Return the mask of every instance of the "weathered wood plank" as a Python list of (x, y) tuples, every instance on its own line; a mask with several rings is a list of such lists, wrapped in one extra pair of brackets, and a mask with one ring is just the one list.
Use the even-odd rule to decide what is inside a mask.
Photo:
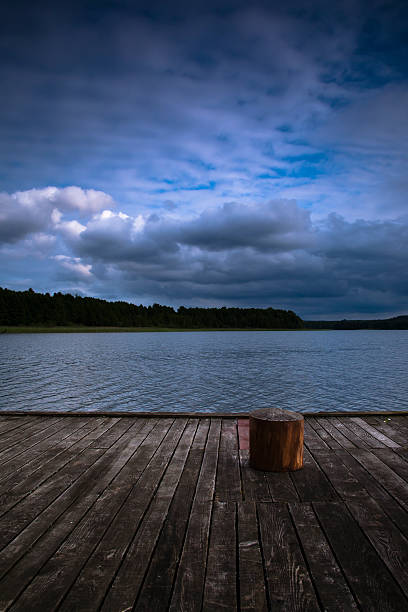
[(201, 419), (197, 420), (198, 425), (191, 448), (193, 450), (204, 450), (207, 445), (207, 441), (209, 433), (210, 425), (210, 419)]
[(324, 472), (330, 481), (339, 496), (344, 499), (353, 498), (366, 498), (368, 494), (362, 483), (357, 480), (349, 470), (347, 466), (342, 462), (341, 455), (339, 451), (334, 452), (332, 451), (328, 453), (324, 451), (314, 450), (313, 454), (320, 467)]
[(73, 459), (67, 466), (54, 476), (39, 487), (29, 495), (25, 496), (19, 503), (10, 509), (1, 517), (0, 524), (0, 549), (7, 545), (16, 536), (75, 481), (95, 463), (102, 454), (102, 449), (90, 449), (83, 452), (80, 456)]
[(78, 610), (81, 606), (98, 607), (102, 604), (107, 591), (139, 527), (144, 514), (149, 507), (163, 475), (185, 429), (186, 421), (179, 419), (172, 423), (170, 419), (164, 419), (155, 425), (127, 465), (127, 473), (114, 481), (113, 486), (123, 485), (124, 480), (132, 486), (130, 493), (114, 519), (83, 567), (75, 582), (71, 587), (61, 606), (61, 610)]
[[(344, 436), (353, 442), (354, 446), (358, 448), (371, 448), (363, 438), (369, 436), (368, 432), (367, 432), (355, 424), (350, 427), (349, 424), (349, 418), (345, 417), (331, 417), (330, 420), (342, 433)], [(375, 443), (376, 439), (371, 437)]]
[(270, 606), (270, 610), (281, 610), (285, 612), (316, 611), (320, 609), (312, 583), (286, 504), (274, 503), (261, 503), (257, 504), (261, 536), (261, 544), (266, 572)]
[(392, 450), (390, 449), (374, 449), (372, 452), (378, 457), (387, 465), (397, 474), (407, 482), (408, 482), (408, 462), (406, 461)]
[[(61, 453), (51, 463), (47, 462), (40, 463), (39, 467), (26, 478), (18, 478), (17, 482), (7, 488), (7, 493), (0, 494), (0, 517), (30, 494), (37, 488), (56, 474), (61, 475), (61, 470), (67, 466), (86, 449), (101, 435), (110, 427), (110, 423), (103, 423), (69, 448), (69, 447)], [(96, 452), (95, 457), (101, 454)]]
[(213, 612), (237, 609), (237, 578), (236, 555), (236, 504), (229, 502), (214, 502), (212, 518), (204, 593), (202, 612)]
[[(275, 502), (294, 502), (299, 501), (299, 496), (292, 477), (294, 473), (275, 473), (269, 472), (264, 475), (268, 484), (271, 500)], [(298, 480), (300, 481), (302, 478), (299, 474)], [(308, 459), (305, 463), (310, 463)], [(303, 472), (304, 467), (301, 471)]]
[[(129, 470), (123, 470), (132, 459), (145, 438), (149, 430), (141, 430), (142, 422), (132, 424), (134, 431), (125, 448), (117, 455), (106, 473), (107, 481), (112, 483), (95, 502), (95, 503), (52, 556), (44, 565), (13, 606), (15, 610), (26, 610), (28, 606), (32, 611), (47, 609), (53, 609), (59, 605), (81, 569), (128, 497), (134, 483), (134, 478)], [(94, 602), (87, 602), (86, 607), (94, 606)], [(152, 422), (146, 427), (152, 429)], [(114, 479), (119, 472), (118, 481)]]
[(386, 612), (399, 612), (407, 607), (407, 602), (400, 588), (391, 575), (383, 562), (351, 516), (344, 503), (336, 502), (314, 502), (313, 506), (316, 513), (337, 559), (358, 603), (363, 610), (379, 610)]
[(196, 499), (192, 508), (183, 549), (175, 581), (169, 609), (172, 612), (199, 612), (202, 608), (202, 604), (208, 547), (209, 531), (213, 505), (213, 501), (200, 501)]
[(368, 424), (364, 418), (356, 417), (352, 417), (350, 421), (359, 425), (369, 433), (375, 438), (380, 441), (386, 446), (393, 448), (398, 448), (400, 445), (384, 434), (379, 431), (374, 427)]
[(2, 416), (0, 424), (0, 445), (4, 435), (13, 430), (17, 429), (23, 425), (33, 421), (33, 417), (18, 418), (20, 417), (12, 417)]
[(63, 427), (62, 419), (54, 419), (50, 423), (46, 418), (44, 422), (40, 421), (29, 427), (29, 431), (24, 430), (11, 436), (1, 445), (0, 458), (0, 464), (5, 464), (6, 462), (22, 452), (22, 444), (27, 449), (37, 444), (47, 436), (47, 432), (50, 435)]
[(408, 439), (408, 422), (407, 415), (391, 415), (389, 414), (382, 418), (389, 418), (391, 419), (392, 427), (393, 427), (399, 431), (401, 431)]
[(181, 556), (183, 545), (203, 456), (204, 449), (201, 440), (205, 440), (208, 430), (208, 420), (200, 420), (198, 429), (194, 439), (178, 485), (170, 505), (169, 511), (159, 538), (137, 600), (137, 610), (149, 612), (153, 610), (166, 610), (169, 606), (173, 583)]
[(56, 417), (51, 421), (44, 417), (39, 417), (35, 419), (29, 419), (18, 428), (13, 428), (4, 433), (4, 434), (1, 438), (1, 446), (0, 459), (3, 455), (4, 451), (23, 440), (27, 440), (32, 434), (44, 427), (47, 421), (49, 426), (60, 420)]
[(119, 420), (101, 436), (94, 441), (91, 446), (93, 448), (109, 448), (129, 430), (135, 423), (134, 419), (128, 418), (119, 419)]
[(394, 449), (395, 454), (396, 453), (405, 460), (408, 461), (408, 447), (401, 447), (397, 449)]
[(176, 449), (167, 468), (166, 472), (143, 520), (127, 551), (125, 556), (101, 607), (103, 611), (115, 611), (133, 607), (142, 583), (154, 549), (158, 540), (161, 529), (167, 516), (171, 501), (183, 471), (184, 467), (197, 426), (197, 422), (191, 421), (187, 426), (183, 433)]
[(213, 501), (215, 492), (216, 475), (217, 473), (219, 448), (221, 428), (221, 419), (211, 419), (210, 427), (207, 440), (205, 452), (197, 485), (196, 496), (196, 500), (199, 502)]
[(309, 449), (315, 449), (313, 448), (322, 449), (327, 449), (329, 448), (326, 442), (322, 439), (311, 425), (309, 421), (309, 416), (304, 421), (304, 440), (305, 446)]
[(217, 475), (215, 497), (217, 501), (239, 501), (242, 499), (239, 463), (238, 437), (236, 421), (229, 421), (223, 420), (222, 423)]
[(331, 419), (323, 418), (318, 418), (316, 419), (320, 426), (324, 429), (339, 443), (341, 447), (346, 448), (355, 448), (356, 446), (347, 436), (345, 430), (343, 434), (340, 426), (335, 422)]
[(38, 431), (32, 433), (28, 439), (14, 443), (0, 454), (1, 465), (4, 466), (4, 470), (7, 471), (8, 467), (8, 462), (19, 457), (26, 451), (31, 451), (35, 452), (42, 443), (48, 438), (61, 431), (64, 427), (63, 419), (59, 419), (59, 420), (49, 425), (47, 424), (43, 425)]
[(389, 438), (395, 442), (403, 446), (408, 445), (408, 431), (398, 426), (397, 420), (395, 423), (393, 417), (379, 417), (365, 417), (364, 420), (370, 425), (374, 427)]
[(238, 558), (239, 562), (238, 575), (239, 588), (240, 610), (258, 612), (266, 611), (268, 607), (266, 595), (265, 582), (260, 544), (258, 536), (258, 527), (256, 507), (255, 502), (238, 502)]
[(170, 606), (170, 612), (193, 612), (201, 610), (203, 594), (210, 523), (212, 511), (212, 503), (214, 495), (217, 460), (221, 423), (219, 419), (212, 419), (209, 431), (205, 450), (198, 479), (182, 552), (176, 575)]
[[(112, 478), (111, 473), (104, 469), (96, 481), (94, 472), (86, 472), (61, 495), (28, 526), (13, 539), (7, 547), (2, 550), (0, 557), (0, 578), (27, 552), (32, 558), (32, 571), (34, 576), (37, 569), (55, 552), (59, 545), (74, 528), (82, 516), (101, 494)], [(152, 423), (147, 423), (146, 428), (142, 428), (139, 433), (147, 432), (152, 428)], [(117, 467), (120, 471), (123, 464), (118, 463)], [(96, 452), (101, 453), (100, 449)]]
[(249, 464), (249, 450), (240, 450), (239, 452), (241, 476), (242, 478), (242, 488), (243, 498), (247, 501), (272, 501), (271, 495), (268, 487), (268, 483), (266, 479), (265, 472), (251, 468)]
[[(126, 450), (132, 446), (132, 434), (122, 437), (113, 450), (91, 448), (87, 449), (78, 456), (76, 456), (54, 475), (46, 480), (18, 503), (4, 514), (0, 521), (0, 547), (5, 545), (14, 537), (40, 513), (65, 491), (74, 482), (84, 473), (88, 474), (88, 468), (93, 476), (98, 477), (100, 471), (106, 470), (108, 474), (115, 471), (115, 464), (111, 459), (118, 453), (126, 457)], [(139, 421), (134, 423), (133, 427), (135, 432), (143, 424)]]
[(291, 473), (291, 477), (298, 493), (301, 501), (329, 500), (338, 498), (334, 488), (327, 478), (310, 452), (304, 448), (304, 469)]
[(346, 451), (335, 451), (340, 454), (342, 460), (348, 467), (353, 476), (361, 482), (361, 487), (366, 489), (370, 497), (374, 499), (386, 513), (391, 520), (395, 523), (403, 534), (408, 538), (408, 512), (402, 508), (398, 502), (390, 495), (370, 473), (366, 471), (360, 463)]
[(408, 511), (408, 487), (406, 481), (399, 476), (389, 467), (375, 455), (371, 451), (367, 451), (360, 449), (353, 449), (350, 452), (354, 458), (358, 460), (363, 466), (377, 481), (388, 492)]
[(208, 435), (206, 447), (206, 452), (214, 452), (218, 453), (220, 444), (221, 428), (222, 419), (212, 417), (211, 419), (209, 435)]
[[(362, 499), (347, 500), (347, 505), (351, 513), (362, 529), (391, 573), (393, 577), (398, 583), (407, 598), (408, 594), (408, 539), (404, 537), (398, 529), (392, 524), (387, 516), (373, 499), (368, 498), (364, 500)], [(408, 610), (408, 600), (406, 604)]]
[[(312, 417), (310, 446), (306, 434), (305, 469), (290, 474), (247, 472), (245, 450), (239, 457), (236, 419), (215, 417), (191, 420), (156, 417), (113, 418), (64, 418), (60, 428), (57, 419), (24, 417), (34, 427), (13, 427), (23, 417), (0, 418), (0, 450), (2, 425), (6, 439), (10, 434), (13, 453), (0, 469), (0, 547), (0, 609), (71, 612), (84, 609), (123, 610), (128, 605), (141, 610), (168, 609), (172, 612), (223, 609), (342, 610), (407, 610), (408, 502), (408, 447), (404, 445), (408, 416), (393, 416), (392, 427), (378, 416), (364, 416), (365, 424), (397, 445), (386, 444), (355, 421), (356, 417)], [(213, 503), (219, 493), (232, 500)], [(245, 496), (253, 501), (241, 501), (241, 485)], [(286, 601), (280, 597), (297, 589)], [(271, 597), (271, 584), (277, 589)]]
[(66, 447), (74, 444), (76, 440), (86, 435), (90, 428), (94, 428), (99, 424), (97, 420), (91, 422), (95, 424), (90, 427), (89, 421), (77, 419), (68, 423), (63, 428), (52, 435), (43, 439), (40, 443), (28, 449), (24, 449), (20, 454), (11, 459), (2, 466), (0, 480), (0, 494), (11, 489), (14, 486), (21, 483), (40, 466), (44, 466), (47, 462), (54, 458)]
[(333, 449), (337, 448), (341, 448), (341, 445), (331, 435), (326, 429), (322, 427), (316, 417), (309, 417), (308, 422), (311, 427), (316, 433), (326, 444), (329, 448)]
[(361, 439), (362, 443), (356, 444), (358, 448), (383, 448), (386, 446), (377, 438), (373, 436), (365, 429), (359, 425), (359, 423), (352, 420), (351, 417), (338, 417), (338, 420), (342, 423), (360, 439)]
[(321, 528), (310, 504), (306, 503), (289, 504), (290, 511), (313, 579), (323, 609), (327, 612), (353, 611), (358, 609), (354, 598)]

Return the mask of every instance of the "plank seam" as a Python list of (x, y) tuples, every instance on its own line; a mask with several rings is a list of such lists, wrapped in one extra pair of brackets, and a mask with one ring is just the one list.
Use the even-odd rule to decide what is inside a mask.
[(238, 513), (238, 502), (234, 502), (235, 520), (235, 541), (236, 573), (235, 571), (236, 579), (236, 592), (237, 612), (240, 612), (241, 608), (240, 580), (240, 570), (239, 547), (239, 537), (238, 522), (239, 518)]
[(258, 504), (259, 503), (255, 502), (255, 513), (257, 525), (258, 538), (259, 546), (261, 557), (264, 579), (265, 591), (267, 606), (268, 610), (272, 610), (270, 595), (269, 590), (269, 584), (267, 575), (266, 562), (264, 552), (263, 544), (261, 535), (260, 518), (259, 520)]
[(243, 479), (242, 470), (241, 460), (240, 447), (240, 440), (239, 431), (238, 420), (237, 418), (236, 424), (237, 446), (238, 444), (237, 452), (238, 464), (240, 481), (241, 501), (245, 501), (245, 492)]

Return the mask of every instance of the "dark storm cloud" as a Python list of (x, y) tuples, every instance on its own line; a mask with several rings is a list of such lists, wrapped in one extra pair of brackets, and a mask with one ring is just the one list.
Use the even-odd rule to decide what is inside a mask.
[[(47, 257), (46, 266), (54, 265), (53, 280), (66, 289), (112, 298), (119, 295), (138, 301), (155, 301), (177, 305), (184, 304), (262, 306), (271, 305), (294, 309), (303, 316), (365, 313), (371, 315), (403, 309), (408, 291), (408, 257), (405, 247), (408, 237), (407, 219), (378, 221), (359, 220), (352, 222), (334, 214), (313, 224), (309, 213), (292, 201), (279, 200), (253, 204), (230, 203), (188, 218), (175, 217), (174, 212), (144, 216), (133, 216), (107, 209), (96, 213), (88, 211), (90, 218), (79, 221), (70, 215), (69, 220), (53, 208), (50, 216), (49, 199), (64, 201), (67, 197), (51, 190), (46, 194), (35, 191), (18, 193), (19, 213), (23, 218), (23, 201), (26, 208), (35, 205), (36, 216), (27, 216), (27, 223), (37, 217), (39, 226), (19, 224), (31, 237), (17, 243), (18, 234), (13, 235), (14, 244), (3, 248), (3, 255), (14, 261), (24, 254), (41, 260), (41, 252)], [(17, 203), (16, 197), (8, 196), (7, 202)], [(100, 194), (101, 204), (107, 199), (106, 194)], [(45, 211), (45, 217), (38, 216), (39, 211)]]
[(179, 242), (198, 247), (211, 251), (220, 251), (237, 248), (251, 247), (258, 250), (271, 252), (304, 247), (310, 242), (310, 216), (308, 212), (298, 207), (295, 202), (277, 201), (254, 207), (235, 203), (226, 203), (219, 209), (203, 212), (197, 221), (189, 222), (183, 229)]
[(229, 204), (210, 214), (206, 213), (188, 221), (166, 217), (142, 220), (119, 213), (105, 212), (94, 217), (83, 231), (71, 239), (70, 244), (77, 263), (87, 267), (81, 270), (82, 278), (92, 286), (108, 279), (126, 295), (153, 296), (160, 301), (175, 304), (184, 303), (260, 305), (296, 305), (307, 314), (311, 311), (325, 314), (346, 309), (373, 313), (387, 311), (396, 304), (401, 307), (408, 290), (408, 257), (404, 247), (408, 237), (408, 223), (401, 221), (368, 222), (364, 221), (348, 222), (340, 216), (332, 215), (317, 227), (312, 224), (308, 213), (292, 202), (267, 202), (263, 206)]
[(327, 262), (327, 270), (334, 282), (344, 286), (344, 292), (375, 292), (379, 294), (393, 296), (396, 302), (400, 302), (406, 298), (408, 290), (408, 254), (406, 248), (408, 241), (408, 220), (375, 222), (357, 221), (353, 223), (348, 223), (342, 218), (332, 215), (329, 219), (326, 230), (321, 239), (321, 247)]
[(150, 216), (145, 221), (140, 217), (136, 219), (122, 213), (117, 214), (107, 211), (94, 217), (88, 224), (87, 229), (80, 234), (75, 245), (83, 256), (90, 255), (96, 258), (115, 260), (156, 260), (163, 254), (167, 255), (177, 252), (183, 247), (195, 248), (205, 252), (225, 252), (249, 248), (254, 250), (272, 253), (304, 248), (311, 243), (311, 226), (309, 213), (299, 207), (293, 201), (275, 201), (257, 205), (245, 205), (232, 202), (210, 211), (205, 211), (192, 220), (177, 220), (167, 217)]
[(39, 232), (47, 228), (49, 221), (49, 211), (43, 211), (38, 215), (38, 211), (22, 206), (18, 201), (14, 200), (7, 194), (0, 194), (0, 243), (12, 243), (20, 240), (30, 233)]

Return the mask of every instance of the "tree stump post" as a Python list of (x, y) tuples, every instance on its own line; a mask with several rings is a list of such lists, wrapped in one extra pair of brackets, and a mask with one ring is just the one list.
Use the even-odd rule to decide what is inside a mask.
[(258, 470), (280, 472), (300, 470), (303, 466), (304, 418), (300, 413), (275, 408), (268, 408), (255, 411), (249, 415), (249, 462), (251, 467)]

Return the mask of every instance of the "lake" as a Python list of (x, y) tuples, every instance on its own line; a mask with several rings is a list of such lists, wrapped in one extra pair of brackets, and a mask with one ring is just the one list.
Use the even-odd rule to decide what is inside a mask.
[(271, 406), (300, 411), (408, 410), (408, 331), (360, 331), (200, 332), (140, 333), (4, 334), (0, 336), (0, 410), (20, 410), (152, 411), (246, 412), (258, 408)]

